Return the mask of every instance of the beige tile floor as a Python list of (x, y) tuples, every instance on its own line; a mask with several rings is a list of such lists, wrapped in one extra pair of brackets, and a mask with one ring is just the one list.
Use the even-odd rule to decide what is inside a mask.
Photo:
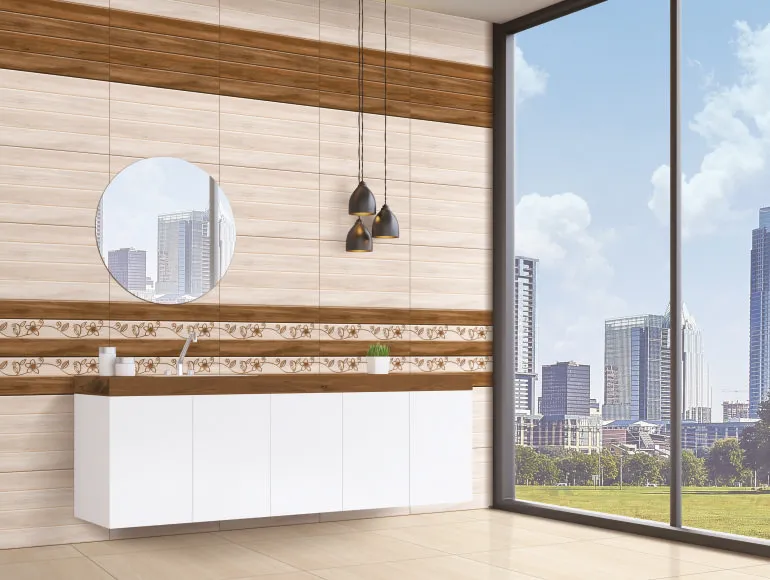
[(0, 580), (439, 580), (583, 580), (639, 580), (677, 578), (696, 580), (745, 580), (770, 577), (770, 560), (713, 550), (491, 510), (464, 511), (241, 530), (0, 551)]

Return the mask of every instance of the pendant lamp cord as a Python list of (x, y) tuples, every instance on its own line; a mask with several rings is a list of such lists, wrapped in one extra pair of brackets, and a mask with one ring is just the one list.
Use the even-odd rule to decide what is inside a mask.
[(384, 81), (385, 87), (384, 110), (384, 146), (385, 150), (384, 157), (384, 181), (384, 204), (387, 205), (387, 200), (388, 178), (387, 180), (388, 167), (387, 156), (388, 158), (387, 142), (388, 130), (387, 132), (388, 118), (387, 102), (388, 100), (388, 86), (387, 81), (388, 73), (388, 69), (387, 26), (387, 0), (385, 0), (384, 3), (384, 60)]
[(359, 44), (358, 51), (359, 62), (358, 71), (359, 114), (358, 119), (359, 141), (359, 182), (363, 181), (364, 175), (364, 79), (364, 0), (359, 0), (359, 21), (358, 40)]

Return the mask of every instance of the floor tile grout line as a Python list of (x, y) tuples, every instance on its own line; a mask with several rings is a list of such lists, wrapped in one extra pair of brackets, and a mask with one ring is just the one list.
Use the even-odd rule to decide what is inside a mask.
[(106, 569), (100, 563), (96, 561), (90, 556), (81, 551), (78, 547), (79, 544), (69, 544), (76, 550), (81, 554), (83, 558), (92, 563), (100, 569), (111, 578), (118, 580), (118, 578), (112, 574)]

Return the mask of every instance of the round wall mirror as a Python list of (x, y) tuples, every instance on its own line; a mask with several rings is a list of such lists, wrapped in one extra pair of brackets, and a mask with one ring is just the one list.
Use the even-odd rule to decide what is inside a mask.
[(127, 167), (112, 180), (102, 195), (96, 214), (96, 239), (101, 256), (112, 276), (125, 290), (142, 299), (156, 303), (179, 304), (194, 301), (215, 287), (227, 271), (234, 253), (236, 234), (234, 218), (228, 200), (213, 178), (197, 166), (180, 159), (159, 157), (141, 160)]

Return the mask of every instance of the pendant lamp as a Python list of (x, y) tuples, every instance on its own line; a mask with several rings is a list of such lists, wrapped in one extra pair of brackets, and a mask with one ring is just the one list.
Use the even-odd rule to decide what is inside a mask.
[(373, 247), (372, 236), (364, 224), (360, 217), (359, 217), (347, 235), (346, 242), (346, 252), (372, 252)]
[(384, 55), (385, 87), (385, 94), (384, 103), (385, 107), (384, 116), (384, 182), (384, 191), (385, 201), (380, 211), (376, 216), (374, 220), (372, 230), (374, 238), (383, 239), (390, 239), (399, 238), (399, 224), (395, 215), (390, 209), (387, 203), (387, 189), (388, 185), (387, 172), (387, 126), (388, 120), (387, 97), (387, 76), (388, 72), (387, 63), (387, 0), (384, 1), (384, 32), (385, 36)]
[(359, 169), (358, 173), (359, 183), (349, 199), (349, 215), (367, 216), (376, 214), (376, 199), (364, 180), (364, 36), (364, 15), (363, 0), (359, 0), (358, 54), (359, 58), (358, 67), (358, 94), (359, 98), (358, 125), (358, 151)]
[(364, 45), (363, 41), (364, 21), (364, 13), (363, 0), (359, 0), (358, 45), (358, 88), (359, 94), (358, 127), (358, 158), (359, 162), (358, 171), (359, 183), (349, 199), (349, 214), (359, 217), (346, 236), (346, 252), (371, 252), (373, 247), (371, 234), (361, 219), (361, 216), (367, 216), (376, 214), (376, 201), (372, 192), (364, 181), (364, 148), (363, 144), (364, 134)]

